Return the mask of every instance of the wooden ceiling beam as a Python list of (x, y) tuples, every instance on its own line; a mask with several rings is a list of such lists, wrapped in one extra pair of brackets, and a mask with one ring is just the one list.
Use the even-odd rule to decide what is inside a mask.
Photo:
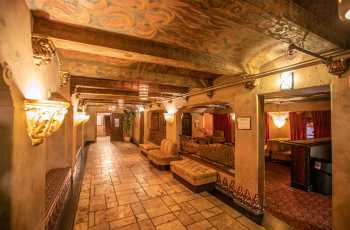
[[(96, 95), (105, 95), (124, 96), (139, 96), (139, 92), (135, 91), (130, 91), (120, 90), (110, 89), (90, 88), (78, 87), (75, 89), (75, 93), (89, 94)], [(164, 92), (149, 92), (149, 97), (168, 97), (173, 96), (173, 94)]]
[[(139, 92), (139, 82), (125, 81), (112, 80), (104, 79), (90, 78), (78, 76), (73, 76), (70, 78), (71, 94), (74, 93), (75, 89), (81, 87), (85, 88), (104, 89), (111, 89), (123, 91), (128, 91)], [(149, 92), (160, 93), (160, 92), (172, 94), (176, 95), (180, 95), (188, 92), (189, 88), (187, 87), (175, 86), (158, 84), (152, 83), (147, 84), (149, 88)]]
[(217, 74), (232, 74), (232, 68), (222, 58), (193, 50), (168, 44), (126, 35), (101, 30), (89, 27), (85, 27), (54, 21), (44, 18), (33, 15), (33, 27), (32, 31), (34, 35), (44, 36), (50, 38), (54, 43), (57, 48), (72, 50), (94, 54), (136, 61), (141, 61), (187, 69)]
[(135, 70), (128, 68), (117, 67), (106, 63), (93, 61), (76, 60), (68, 59), (61, 59), (61, 71), (68, 72), (72, 75), (89, 77), (91, 78), (116, 80), (125, 81), (133, 81), (149, 83), (156, 82), (160, 84), (176, 86), (183, 86), (193, 88), (202, 88), (203, 86), (201, 82), (201, 79), (197, 78), (171, 74), (158, 73), (146, 71), (141, 71)]

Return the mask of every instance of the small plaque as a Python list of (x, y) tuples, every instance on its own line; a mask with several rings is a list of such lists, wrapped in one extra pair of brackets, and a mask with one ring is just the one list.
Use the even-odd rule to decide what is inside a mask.
[(237, 120), (237, 129), (240, 130), (251, 130), (251, 117), (238, 117)]

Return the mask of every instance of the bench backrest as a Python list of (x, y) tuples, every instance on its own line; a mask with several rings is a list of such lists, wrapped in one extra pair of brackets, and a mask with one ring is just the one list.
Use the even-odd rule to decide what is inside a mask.
[(176, 155), (176, 144), (171, 141), (167, 139), (163, 139), (161, 143), (160, 150), (163, 154), (172, 155)]

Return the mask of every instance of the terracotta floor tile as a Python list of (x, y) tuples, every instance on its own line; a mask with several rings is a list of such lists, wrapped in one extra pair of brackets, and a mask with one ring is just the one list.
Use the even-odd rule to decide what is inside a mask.
[(121, 219), (110, 222), (110, 229), (117, 229), (124, 226), (129, 225), (133, 223), (136, 223), (136, 220), (134, 216), (129, 216), (131, 217), (128, 217)]
[(137, 202), (139, 202), (139, 200), (136, 194), (134, 193), (130, 194), (120, 195), (117, 195), (117, 198), (119, 205), (129, 204)]
[(151, 220), (144, 220), (139, 222), (139, 226), (141, 230), (154, 230), (155, 228)]
[(197, 199), (189, 201), (190, 204), (198, 211), (200, 211), (208, 209), (214, 207), (214, 205), (206, 199), (204, 198), (199, 198), (201, 199)]
[(190, 216), (190, 215), (180, 210), (181, 211), (176, 211), (175, 214), (176, 216), (182, 224), (186, 226), (194, 223), (195, 222)]
[(208, 218), (219, 214), (223, 212), (223, 210), (217, 207), (215, 207), (205, 210), (201, 211), (201, 214), (206, 218)]
[(144, 201), (142, 201), (142, 203), (146, 211), (151, 218), (169, 213), (170, 211), (160, 198), (154, 198)]
[(138, 224), (136, 223), (132, 224), (129, 225), (125, 226), (124, 226), (120, 228), (117, 229), (119, 230), (139, 230), (140, 228)]
[(242, 217), (237, 217), (239, 218), (235, 219), (243, 225), (249, 228), (249, 229), (260, 230), (264, 230), (265, 228), (257, 224), (248, 218), (244, 216), (240, 216)]
[(174, 214), (170, 213), (169, 214), (163, 215), (158, 217), (152, 218), (152, 221), (155, 226), (157, 226), (165, 223), (170, 222), (176, 219), (176, 216)]
[(197, 222), (188, 226), (187, 227), (188, 230), (204, 230), (209, 229), (213, 226), (206, 220), (201, 220), (203, 221)]
[(128, 217), (133, 215), (132, 210), (130, 206), (131, 205), (123, 205), (121, 206), (116, 207), (109, 209), (107, 209), (107, 217), (109, 221), (110, 221), (114, 220)]
[(109, 225), (106, 223), (102, 224), (96, 225), (95, 226), (89, 227), (89, 230), (109, 230)]
[(208, 219), (211, 224), (218, 229), (223, 230), (245, 230), (249, 229), (247, 228), (231, 217), (225, 213), (215, 216), (211, 217)]
[(176, 221), (169, 222), (156, 227), (157, 230), (186, 230), (186, 229), (178, 220), (174, 220)]
[(141, 203), (139, 202), (131, 204), (131, 207), (133, 211), (134, 215), (142, 213), (146, 212), (145, 211), (145, 210)]

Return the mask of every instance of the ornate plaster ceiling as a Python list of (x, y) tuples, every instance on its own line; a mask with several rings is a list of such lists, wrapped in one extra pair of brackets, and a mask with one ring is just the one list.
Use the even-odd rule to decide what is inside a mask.
[(37, 10), (49, 15), (51, 19), (67, 23), (75, 24), (138, 37), (166, 43), (187, 48), (217, 56), (225, 60), (227, 67), (232, 70), (232, 75), (247, 72), (256, 72), (259, 67), (283, 55), (286, 49), (286, 45), (280, 41), (276, 40), (237, 23), (227, 17), (233, 9), (232, 7), (225, 9), (227, 2), (220, 0), (209, 3), (205, 1), (165, 0), (152, 1), (148, 0), (81, 0), (77, 1), (45, 0), (27, 0), (31, 10)]

